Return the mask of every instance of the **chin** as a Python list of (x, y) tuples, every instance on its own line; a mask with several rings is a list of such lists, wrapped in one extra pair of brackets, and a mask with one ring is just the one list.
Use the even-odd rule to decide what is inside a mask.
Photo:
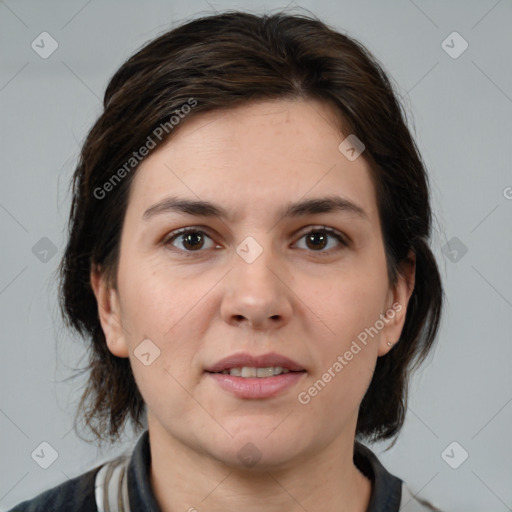
[(297, 439), (291, 431), (276, 432), (275, 428), (278, 423), (274, 422), (269, 428), (253, 425), (249, 428), (246, 424), (233, 438), (225, 439), (225, 443), (214, 442), (208, 449), (213, 457), (227, 465), (238, 470), (265, 471), (293, 465), (301, 447), (301, 439)]

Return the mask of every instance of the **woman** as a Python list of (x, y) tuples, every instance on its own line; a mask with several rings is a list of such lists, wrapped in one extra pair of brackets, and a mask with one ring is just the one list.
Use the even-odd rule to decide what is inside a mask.
[(44, 510), (281, 511), (363, 511), (438, 510), (413, 496), (400, 479), (390, 474), (361, 442), (396, 438), (405, 420), (408, 377), (432, 349), (441, 316), (443, 294), (439, 273), (429, 246), (431, 213), (426, 172), (386, 73), (362, 45), (310, 17), (280, 14), (265, 16), (229, 12), (192, 21), (155, 39), (124, 63), (107, 86), (103, 112), (86, 139), (75, 174), (68, 243), (61, 267), (61, 306), (69, 324), (90, 340), (90, 378), (78, 411), (99, 440), (116, 440), (128, 420), (143, 432), (132, 454), (116, 459), (15, 507), (16, 511)]

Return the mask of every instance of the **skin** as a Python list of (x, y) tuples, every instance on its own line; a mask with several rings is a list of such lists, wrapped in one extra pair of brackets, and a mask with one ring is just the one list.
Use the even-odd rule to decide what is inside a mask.
[[(337, 149), (343, 138), (331, 108), (315, 100), (278, 100), (256, 102), (227, 111), (206, 113), (182, 123), (167, 143), (156, 150), (141, 164), (132, 184), (122, 235), (116, 288), (110, 286), (98, 267), (91, 272), (91, 281), (98, 303), (100, 319), (110, 351), (118, 357), (129, 357), (135, 378), (147, 406), (151, 451), (151, 485), (163, 512), (244, 510), (249, 511), (366, 511), (371, 495), (371, 483), (355, 466), (352, 459), (358, 408), (371, 380), (377, 359), (391, 349), (387, 342), (397, 342), (403, 327), (407, 304), (414, 286), (414, 262), (407, 267), (395, 286), (389, 284), (374, 187), (364, 155), (351, 162)], [(307, 370), (298, 384), (272, 398), (255, 400), (236, 398), (203, 373), (205, 367), (232, 353), (258, 354), (277, 352), (297, 361)], [(347, 350), (360, 332), (371, 326), (397, 302), (403, 307), (306, 406), (296, 396), (310, 387)], [(234, 217), (223, 219), (169, 212), (143, 219), (144, 211), (169, 195), (211, 201), (227, 209)], [(350, 200), (365, 211), (366, 219), (349, 211), (335, 211), (296, 218), (278, 217), (279, 210), (290, 202), (335, 194)], [(247, 263), (235, 250), (247, 236), (252, 236), (264, 251), (253, 263)], [(147, 367), (133, 353), (143, 339), (151, 339), (161, 354)], [(349, 243), (346, 247), (333, 237), (308, 244), (307, 232), (325, 226), (341, 232)], [(248, 441), (255, 445), (262, 458), (250, 469), (236, 455)], [(180, 237), (168, 241), (174, 230), (192, 226), (204, 231), (203, 239)]]

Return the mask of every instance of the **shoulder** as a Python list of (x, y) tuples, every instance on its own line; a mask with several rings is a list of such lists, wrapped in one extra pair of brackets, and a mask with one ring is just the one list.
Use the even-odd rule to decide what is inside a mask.
[(417, 497), (413, 494), (407, 486), (403, 482), (402, 487), (402, 492), (401, 497), (400, 510), (404, 512), (442, 512), (427, 501)]
[(354, 453), (354, 461), (357, 467), (372, 481), (373, 485), (372, 494), (368, 512), (375, 512), (383, 510), (390, 512), (442, 512), (428, 502), (414, 495), (407, 486), (403, 480), (389, 473), (372, 450), (368, 447), (356, 441)]
[(101, 466), (99, 466), (91, 470), (42, 493), (31, 499), (18, 504), (8, 512), (62, 512), (66, 511), (83, 512), (96, 512), (95, 493), (95, 477)]

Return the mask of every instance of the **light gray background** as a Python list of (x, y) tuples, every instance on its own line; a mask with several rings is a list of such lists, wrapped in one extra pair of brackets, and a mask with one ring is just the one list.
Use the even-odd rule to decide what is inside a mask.
[[(397, 82), (432, 180), (437, 229), (432, 243), (444, 277), (448, 302), (436, 351), (412, 382), (407, 423), (395, 446), (385, 453), (386, 443), (372, 446), (388, 470), (407, 481), (411, 489), (448, 511), (512, 511), (512, 352), (511, 333), (512, 303), (511, 241), (512, 197), (511, 147), (512, 91), (512, 4), (511, 0), (453, 1), (319, 1), (299, 4), (330, 23), (360, 40), (378, 57)], [(78, 439), (71, 429), (80, 381), (64, 381), (85, 351), (61, 326), (57, 308), (54, 272), (63, 251), (69, 202), (68, 184), (83, 138), (100, 111), (102, 94), (111, 75), (142, 43), (189, 18), (234, 7), (259, 12), (286, 6), (276, 2), (178, 1), (119, 2), (94, 0), (54, 1), (26, 1), (0, 0), (0, 72), (1, 143), (0, 233), (1, 237), (0, 298), (2, 335), (0, 423), (1, 439), (0, 511), (87, 470), (132, 444), (128, 435), (124, 445), (102, 452)], [(43, 30), (51, 34), (60, 46), (48, 59), (42, 59), (30, 46)], [(44, 440), (58, 452), (58, 459), (45, 471), (30, 456)], [(458, 469), (452, 469), (440, 455), (454, 440), (470, 455)], [(470, 44), (467, 50), (454, 60), (440, 44), (455, 30)], [(57, 247), (57, 254), (45, 253), (32, 248), (45, 236)], [(460, 460), (460, 447), (449, 453), (452, 463)], [(468, 249), (464, 256), (452, 238), (457, 237)], [(447, 40), (453, 51), (461, 48), (460, 42)], [(449, 240), (457, 254), (442, 250)]]

